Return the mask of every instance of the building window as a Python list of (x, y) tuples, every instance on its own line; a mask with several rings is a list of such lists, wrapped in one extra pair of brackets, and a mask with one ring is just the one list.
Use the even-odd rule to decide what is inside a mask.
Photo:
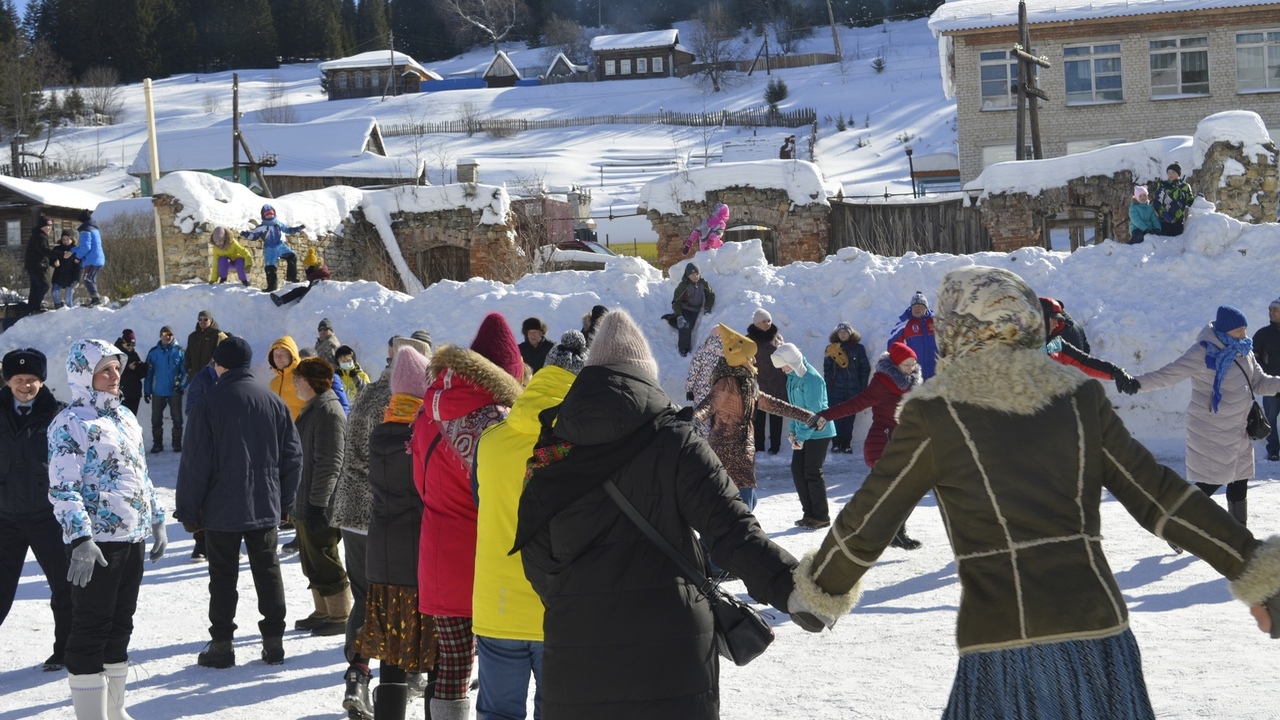
[(21, 220), (8, 220), (6, 224), (6, 229), (5, 244), (9, 246), (17, 246), (22, 243), (21, 230)]
[(648, 62), (647, 58), (638, 58), (636, 61), (636, 74), (648, 74)]
[(342, 72), (337, 74), (337, 85), (339, 89), (345, 90), (348, 86), (348, 73)]
[(623, 75), (627, 75), (631, 74), (631, 59), (621, 59), (619, 62), (619, 74)]
[(1200, 37), (1167, 39), (1150, 41), (1151, 97), (1184, 96), (1188, 95), (1205, 96), (1209, 94), (1209, 72), (1208, 39), (1206, 35)]
[(381, 76), (379, 70), (373, 70), (370, 74), (370, 86), (374, 88), (380, 87), (381, 83)]
[(1064, 66), (1067, 104), (1077, 104), (1122, 101), (1121, 48), (1119, 43), (1113, 44), (1064, 47)]
[(661, 56), (652, 58), (652, 72), (657, 73), (664, 73), (664, 60)]
[[(983, 168), (996, 163), (1014, 161), (1016, 160), (1016, 145), (1011, 144), (1007, 145), (1002, 145), (984, 146), (982, 149)], [(1024, 149), (1024, 157), (1030, 159), (1033, 155), (1032, 148), (1029, 146)]]
[(604, 68), (606, 76), (612, 76), (616, 74), (616, 65), (614, 60), (606, 60)]
[(1016, 60), (1011, 60), (1011, 53), (1007, 51), (987, 51), (980, 54), (981, 97), (983, 110), (1012, 108), (1016, 106), (1016, 93), (1014, 87), (1018, 78), (1018, 64)]
[(1249, 33), (1236, 34), (1237, 75), (1237, 88), (1242, 92), (1280, 89), (1280, 31), (1260, 31)]
[(365, 82), (365, 74), (362, 72), (353, 73), (354, 87), (358, 89), (363, 89)]
[(1066, 145), (1066, 155), (1070, 155), (1088, 152), (1127, 142), (1125, 139), (1110, 138), (1108, 139), (1095, 139), (1068, 141)]

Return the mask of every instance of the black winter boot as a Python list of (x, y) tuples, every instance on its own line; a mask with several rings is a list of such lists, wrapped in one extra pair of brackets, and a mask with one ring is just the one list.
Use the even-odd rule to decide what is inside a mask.
[[(373, 720), (375, 713), (370, 700), (369, 682), (371, 678), (369, 668), (351, 664), (344, 675), (345, 687), (344, 699), (341, 706), (347, 711), (349, 720)], [(404, 706), (403, 699), (399, 705)]]
[[(408, 688), (405, 683), (392, 683), (380, 682), (373, 692), (373, 716), (380, 720), (403, 720), (406, 716), (406, 707)], [(353, 716), (349, 712), (349, 718)]]
[(891, 546), (906, 550), (913, 550), (918, 549), (923, 546), (921, 542), (910, 537), (906, 533), (904, 524), (899, 530), (890, 544)]
[(261, 653), (261, 658), (264, 663), (271, 665), (278, 665), (283, 664), (285, 655), (283, 647), (282, 637), (278, 636), (272, 637), (263, 637), (263, 645)]
[(206, 645), (206, 649), (198, 654), (197, 663), (203, 667), (222, 669), (229, 668), (235, 665), (235, 654), (232, 641), (212, 641)]
[(298, 282), (297, 263), (297, 256), (293, 253), (287, 253), (281, 256), (281, 259), (285, 260), (287, 266), (286, 271), (286, 280), (291, 283)]
[(266, 291), (268, 292), (272, 292), (276, 290), (278, 285), (277, 266), (266, 266), (265, 268), (266, 282), (267, 280)]

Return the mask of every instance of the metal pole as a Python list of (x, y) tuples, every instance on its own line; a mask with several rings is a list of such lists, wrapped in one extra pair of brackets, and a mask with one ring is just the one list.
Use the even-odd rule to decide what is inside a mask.
[[(157, 183), (160, 177), (158, 149), (151, 78), (146, 78), (143, 83), (149, 148), (149, 163), (151, 188), (153, 196)], [(159, 216), (153, 207), (154, 232), (156, 241), (158, 266), (158, 284), (160, 288), (166, 285), (166, 269), (161, 227)]]
[(916, 181), (914, 176), (913, 153), (913, 149), (909, 144), (905, 148), (905, 152), (908, 157), (913, 198), (918, 198)]
[(233, 83), (232, 87), (233, 95), (233, 136), (232, 140), (233, 150), (233, 182), (241, 184), (240, 171), (239, 118), (240, 114), (238, 108), (238, 73), (233, 73)]

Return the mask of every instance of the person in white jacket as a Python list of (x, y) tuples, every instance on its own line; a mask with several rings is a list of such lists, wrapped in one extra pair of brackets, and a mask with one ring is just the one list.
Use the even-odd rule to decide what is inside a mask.
[(1208, 495), (1212, 495), (1226, 484), (1229, 513), (1243, 525), (1247, 522), (1247, 485), (1255, 472), (1253, 444), (1245, 429), (1255, 393), (1264, 396), (1280, 393), (1280, 377), (1267, 375), (1256, 360), (1247, 331), (1247, 319), (1241, 311), (1231, 306), (1220, 306), (1217, 311), (1215, 320), (1202, 329), (1192, 346), (1179, 358), (1161, 368), (1135, 377), (1136, 390), (1143, 392), (1170, 387), (1191, 378), (1192, 392), (1186, 419), (1186, 477)]
[(64, 657), (76, 720), (126, 720), (124, 706), (129, 644), (143, 571), (144, 539), (154, 537), (150, 558), (155, 563), (167, 547), (165, 516), (147, 470), (142, 430), (133, 414), (122, 407), (120, 376), (125, 354), (105, 340), (86, 339), (73, 342), (67, 354), (66, 369), (73, 402), (55, 417), (48, 431), (49, 455), (49, 497), (65, 543), (71, 548), (68, 579), (72, 584), (72, 626)]

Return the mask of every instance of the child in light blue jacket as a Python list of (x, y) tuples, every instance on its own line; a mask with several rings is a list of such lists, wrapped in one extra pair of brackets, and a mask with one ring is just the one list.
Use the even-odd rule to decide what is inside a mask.
[(1145, 186), (1137, 185), (1134, 192), (1134, 201), (1129, 205), (1130, 231), (1130, 244), (1142, 243), (1149, 232), (1159, 234), (1162, 228), (1157, 212), (1150, 204), (1148, 190)]
[[(830, 517), (823, 468), (831, 440), (835, 435), (835, 426), (823, 423), (815, 429), (803, 422), (790, 420), (790, 437), (793, 450), (791, 473), (803, 510), (803, 517), (794, 524), (799, 527), (814, 529), (830, 526)], [(822, 375), (803, 356), (798, 347), (791, 343), (784, 343), (775, 350), (771, 358), (773, 364), (787, 373), (788, 400), (791, 404), (814, 413), (827, 409), (828, 403), (826, 384)]]

